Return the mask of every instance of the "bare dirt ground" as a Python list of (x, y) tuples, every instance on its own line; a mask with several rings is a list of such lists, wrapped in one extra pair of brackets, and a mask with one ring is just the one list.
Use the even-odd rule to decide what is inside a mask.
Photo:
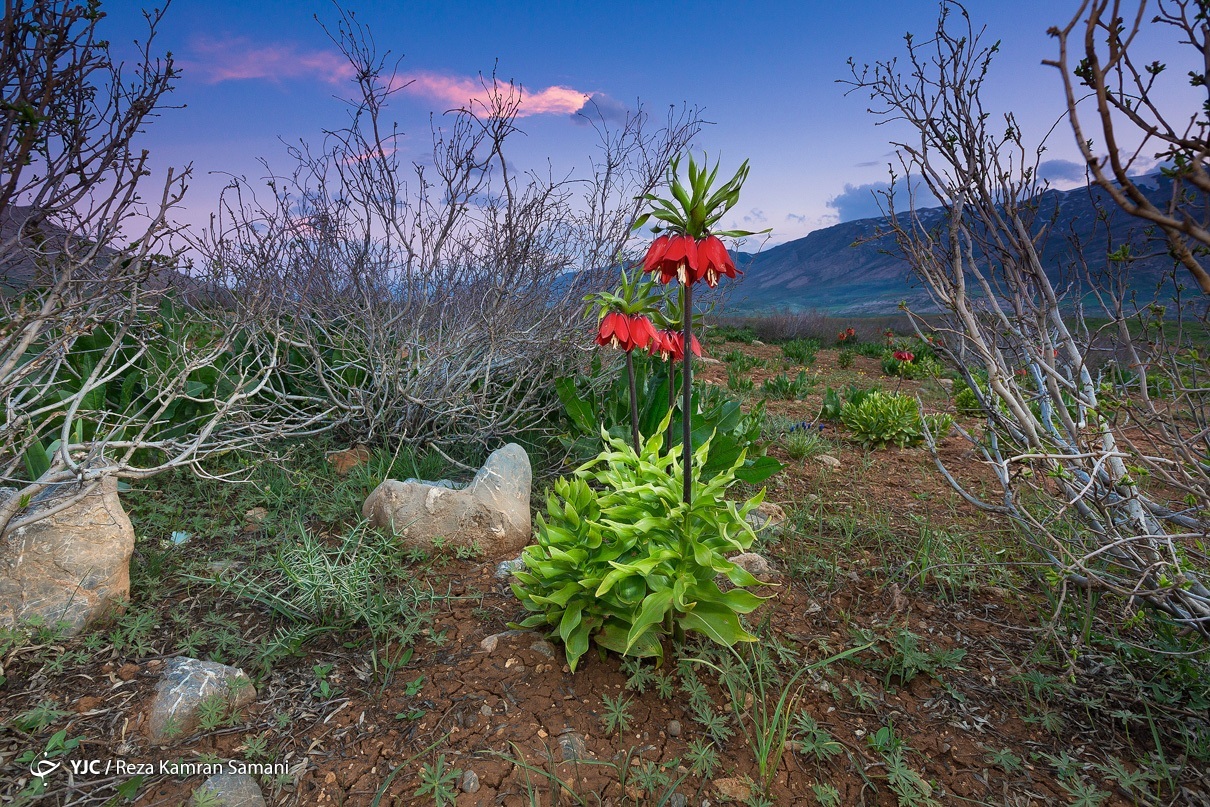
[[(278, 662), (257, 683), (257, 700), (236, 719), (162, 749), (148, 746), (143, 733), (144, 714), (165, 658), (181, 653), (181, 638), (192, 626), (215, 625), (246, 642), (273, 632), (275, 619), (263, 609), (193, 583), (135, 592), (133, 607), (155, 616), (139, 646), (79, 639), (13, 647), (4, 658), (0, 715), (10, 727), (0, 737), (0, 787), (5, 803), (26, 800), (30, 778), (19, 754), (45, 746), (59, 730), (80, 741), (72, 756), (159, 764), (164, 760), (251, 760), (281, 764), (288, 772), (259, 779), (268, 804), (285, 805), (451, 804), (423, 786), (439, 765), (457, 805), (594, 804), (947, 804), (1209, 804), (1205, 761), (1193, 758), (1173, 726), (1205, 727), (1207, 711), (1171, 699), (1147, 666), (1111, 666), (1096, 652), (1072, 652), (1066, 621), (1049, 631), (1050, 610), (1012, 528), (974, 509), (946, 485), (924, 448), (863, 450), (831, 426), (829, 450), (841, 466), (829, 469), (816, 458), (791, 459), (780, 441), (769, 450), (786, 468), (765, 486), (790, 519), (777, 534), (763, 534), (757, 549), (779, 569), (759, 593), (770, 599), (747, 620), (782, 677), (766, 691), (774, 704), (795, 671), (851, 647), (870, 648), (802, 675), (791, 689), (791, 712), (812, 719), (821, 733), (805, 735), (797, 721), (766, 793), (760, 793), (760, 766), (717, 674), (672, 656), (664, 669), (637, 674), (617, 657), (589, 653), (572, 675), (556, 642), (508, 628), (525, 614), (506, 584), (495, 576), (497, 557), (438, 557), (408, 568), (415, 581), (440, 595), (408, 661), (388, 676), (376, 675), (368, 647), (356, 637), (328, 634)], [(941, 385), (885, 378), (876, 359), (857, 356), (851, 368), (839, 369), (836, 351), (824, 349), (806, 370), (820, 382), (802, 401), (770, 401), (768, 411), (795, 422), (815, 420), (825, 387), (860, 383), (920, 393), (928, 409), (953, 410)], [(43, 799), (53, 804), (126, 803), (115, 788), (130, 777), (56, 778)], [(132, 802), (142, 806), (187, 804), (202, 778), (153, 774), (140, 779)], [(948, 437), (939, 452), (959, 480), (990, 493), (990, 477), (962, 438)], [(768, 362), (750, 373), (756, 385), (781, 370), (781, 349), (773, 345), (712, 345), (714, 356), (739, 348)], [(728, 723), (715, 732), (690, 705), (694, 675)], [(198, 536), (183, 549), (201, 561), (228, 555), (229, 536)], [(58, 715), (35, 731), (20, 731), (10, 721), (42, 705)], [(245, 551), (271, 551), (274, 535), (255, 526), (240, 535)], [(698, 377), (725, 386), (726, 365), (704, 362)], [(680, 653), (725, 664), (725, 655), (692, 644)], [(625, 726), (607, 727), (612, 705), (625, 701)], [(1124, 685), (1132, 677), (1155, 685), (1148, 691)], [(716, 757), (708, 769), (699, 759), (707, 751)], [(1100, 613), (1125, 607), (1105, 600)], [(478, 782), (460, 788), (469, 769)], [(751, 695), (738, 711), (753, 714)]]

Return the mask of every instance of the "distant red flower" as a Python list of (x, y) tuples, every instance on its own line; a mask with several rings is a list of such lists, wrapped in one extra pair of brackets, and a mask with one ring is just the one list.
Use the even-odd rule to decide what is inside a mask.
[(898, 350), (893, 353), (893, 357), (898, 361), (910, 363), (915, 359), (914, 354), (909, 351), (903, 350)]
[(722, 241), (715, 236), (711, 235), (697, 243), (699, 263), (699, 277), (704, 279), (709, 287), (713, 288), (717, 286), (720, 277), (724, 276), (734, 279), (738, 271), (728, 251)]
[(855, 335), (855, 329), (849, 326), (845, 331), (846, 338), (853, 338)]
[(658, 355), (662, 359), (666, 360), (670, 357), (672, 348), (669, 338), (671, 331), (661, 330), (657, 330), (654, 337), (649, 344), (648, 350), (650, 354), (654, 356)]
[(700, 265), (697, 242), (689, 235), (662, 235), (653, 242), (646, 255), (643, 264), (643, 272), (660, 272), (660, 283), (669, 283), (675, 276), (682, 284), (694, 282), (701, 277)]
[(654, 326), (647, 317), (639, 315), (628, 315), (618, 312), (610, 312), (602, 319), (596, 341), (600, 345), (609, 345), (629, 352), (636, 348), (647, 348), (656, 334)]
[(837, 339), (838, 342), (843, 342), (848, 338), (848, 334), (843, 331), (838, 334)]
[[(678, 361), (684, 359), (684, 346), (683, 334), (677, 331), (669, 330), (661, 330), (656, 332), (649, 346), (649, 352), (653, 355), (659, 355), (661, 359)], [(696, 336), (691, 336), (691, 347), (693, 354), (697, 356), (701, 356), (701, 346)]]

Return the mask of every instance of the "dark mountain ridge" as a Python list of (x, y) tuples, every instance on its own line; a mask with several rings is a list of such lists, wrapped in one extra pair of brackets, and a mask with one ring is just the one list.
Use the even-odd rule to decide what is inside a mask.
[[(917, 310), (927, 310), (931, 301), (915, 279), (891, 235), (878, 236), (889, 224), (885, 216), (840, 223), (755, 254), (737, 253), (737, 265), (746, 274), (730, 291), (729, 309), (736, 312), (816, 310), (849, 315), (873, 315), (891, 313), (905, 300)], [(1141, 291), (1154, 290), (1157, 281), (1173, 267), (1163, 245), (1151, 244), (1149, 250), (1137, 248), (1143, 241), (1143, 224), (1120, 210), (1100, 188), (1084, 187), (1067, 191), (1049, 190), (1038, 196), (1034, 232), (1047, 231), (1041, 255), (1051, 280), (1060, 283), (1076, 260), (1074, 243), (1079, 243), (1083, 259), (1092, 269), (1105, 266), (1107, 253), (1127, 237), (1136, 245), (1135, 254), (1153, 253), (1130, 265), (1130, 286)], [(1172, 191), (1171, 180), (1158, 174), (1145, 178), (1142, 186), (1160, 207)], [(946, 213), (941, 207), (918, 211), (925, 227), (943, 224)], [(1110, 245), (1106, 232), (1114, 233)]]

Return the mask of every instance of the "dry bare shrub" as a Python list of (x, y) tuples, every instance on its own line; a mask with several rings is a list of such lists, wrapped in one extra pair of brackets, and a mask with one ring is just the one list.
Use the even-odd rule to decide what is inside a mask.
[(524, 97), (521, 87), (483, 76), (481, 97), (432, 121), (432, 160), (404, 165), (397, 148), (404, 135), (387, 117), (388, 102), (401, 86), (387, 55), (378, 53), (366, 27), (343, 12), (331, 36), (353, 66), (358, 84), (347, 126), (327, 132), (316, 147), (303, 142), (289, 148), (293, 172), (272, 178), (264, 199), (246, 179), (234, 178), (222, 197), (220, 214), (198, 245), (215, 280), (230, 288), (270, 328), (284, 328), (314, 375), (315, 387), (360, 440), (418, 440), (438, 447), (481, 445), (536, 426), (557, 403), (550, 381), (576, 370), (591, 333), (583, 322), (583, 297), (624, 254), (641, 197), (658, 183), (669, 157), (684, 147), (700, 127), (696, 111), (671, 114), (662, 128), (654, 128), (646, 112), (631, 112), (617, 126), (591, 110), (583, 112), (601, 137), (591, 176), (579, 178), (518, 171), (507, 157)]
[[(939, 336), (938, 352), (963, 374), (988, 419), (983, 434), (964, 434), (999, 480), (1002, 498), (985, 501), (957, 482), (934, 452), (938, 466), (961, 495), (984, 510), (1010, 518), (1052, 567), (1051, 579), (1063, 600), (1070, 586), (1116, 594), (1166, 613), (1177, 627), (1210, 637), (1210, 561), (1205, 550), (1210, 518), (1210, 422), (1208, 418), (1204, 318), (1187, 319), (1190, 309), (1174, 274), (1155, 300), (1140, 301), (1128, 290), (1126, 264), (1090, 268), (1076, 263), (1074, 279), (1066, 283), (1041, 257), (1054, 220), (1038, 170), (1043, 147), (1029, 145), (1011, 113), (996, 119), (983, 105), (980, 93), (996, 48), (986, 44), (960, 4), (945, 1), (935, 35), (922, 43), (909, 37), (907, 59), (853, 69), (853, 86), (868, 91), (884, 119), (907, 127), (913, 137), (896, 143), (899, 166), (886, 199), (890, 233), (944, 316), (934, 329), (915, 316), (918, 327)], [(1113, 380), (1097, 373), (1095, 333), (1090, 332), (1081, 298), (1090, 294), (1105, 316), (1134, 376)], [(894, 206), (919, 181), (942, 203), (942, 215), (908, 208)], [(1167, 329), (1168, 337), (1156, 339), (1157, 328)]]

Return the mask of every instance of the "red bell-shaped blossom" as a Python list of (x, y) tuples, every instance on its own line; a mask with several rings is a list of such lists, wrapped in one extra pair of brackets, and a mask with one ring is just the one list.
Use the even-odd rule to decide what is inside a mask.
[(893, 353), (893, 358), (899, 361), (908, 363), (913, 362), (915, 358), (914, 354), (909, 351), (903, 350), (898, 350)]
[(674, 333), (666, 330), (658, 330), (651, 341), (648, 348), (650, 355), (657, 356), (664, 360), (668, 360), (671, 356), (673, 345), (670, 338)]
[(701, 276), (699, 266), (698, 243), (689, 235), (663, 235), (656, 239), (649, 249), (643, 263), (643, 271), (648, 272), (659, 272), (661, 283), (668, 283), (675, 277), (682, 283), (694, 282)]
[[(656, 332), (655, 336), (650, 345), (649, 350), (652, 355), (658, 355), (665, 360), (681, 361), (684, 357), (684, 341), (682, 332), (670, 330), (661, 330)], [(696, 336), (691, 336), (691, 348), (695, 356), (701, 356), (701, 346)]]
[(628, 342), (630, 337), (629, 326), (629, 319), (623, 314), (615, 312), (607, 313), (601, 321), (596, 343), (603, 346), (612, 344), (616, 348), (622, 343)]
[(655, 336), (655, 327), (648, 318), (640, 315), (628, 315), (618, 312), (610, 312), (602, 319), (596, 341), (601, 346), (607, 345), (627, 351), (637, 348), (646, 348)]
[(697, 243), (699, 272), (698, 277), (705, 280), (708, 286), (712, 288), (716, 287), (721, 276), (735, 278), (737, 274), (737, 269), (728, 251), (723, 243), (718, 237), (711, 235)]
[(630, 338), (631, 348), (642, 349), (647, 348), (656, 335), (656, 328), (649, 318), (641, 315), (631, 315), (630, 320)]

